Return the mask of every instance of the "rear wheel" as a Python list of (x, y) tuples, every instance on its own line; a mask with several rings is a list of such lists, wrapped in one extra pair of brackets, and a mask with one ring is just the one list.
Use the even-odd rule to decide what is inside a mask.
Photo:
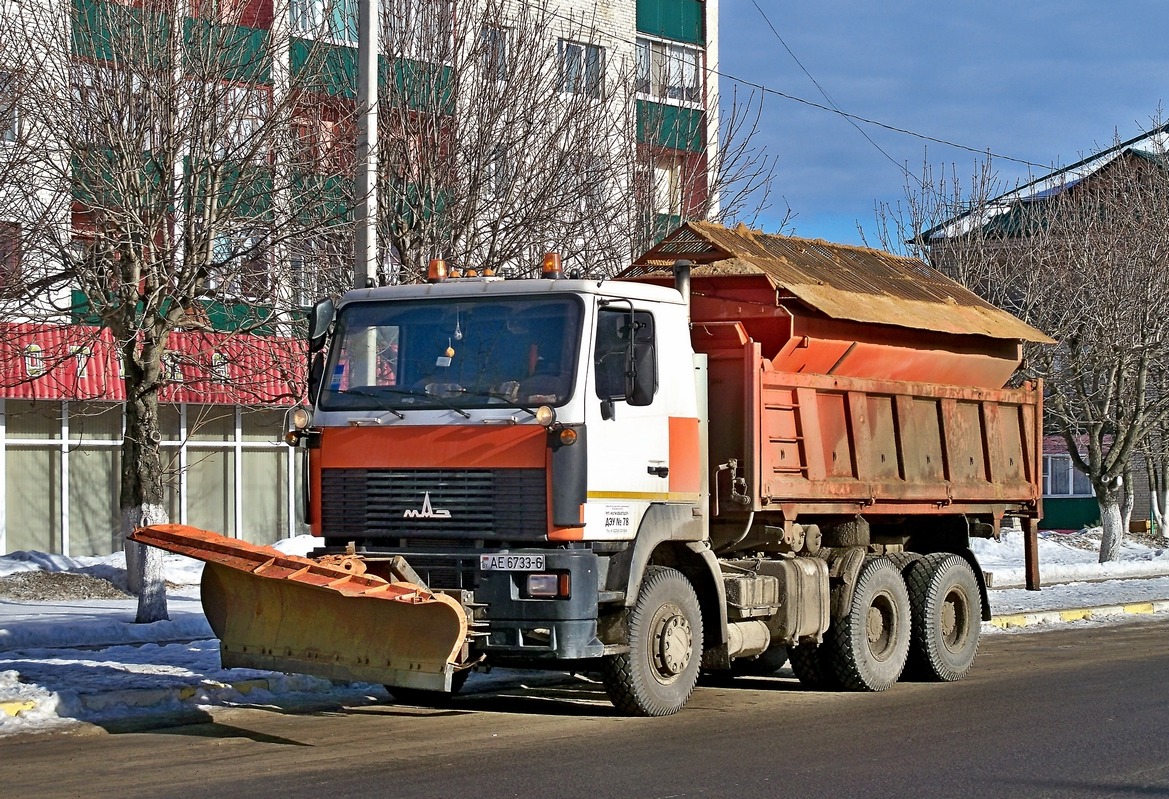
[(804, 643), (788, 648), (788, 655), (793, 672), (802, 685), (813, 690), (825, 690), (835, 688), (836, 684), (825, 662), (824, 646), (813, 643)]
[(982, 615), (981, 596), (977, 580), (970, 564), (958, 554), (936, 553), (918, 560), (905, 572), (912, 614), (912, 639), (908, 671), (913, 676), (936, 681), (956, 681), (965, 676), (972, 667), (977, 650)]
[(910, 606), (906, 585), (895, 565), (886, 558), (873, 558), (862, 567), (853, 594), (849, 612), (830, 628), (825, 644), (827, 657), (833, 675), (845, 689), (860, 691), (881, 691), (890, 687), (899, 679), (906, 664), (911, 636)]
[(769, 676), (779, 671), (788, 661), (787, 648), (775, 644), (757, 656), (736, 659), (731, 662), (731, 671), (736, 676)]
[(697, 597), (689, 581), (674, 568), (650, 567), (646, 572), (638, 597), (627, 618), (629, 651), (623, 654), (606, 656), (602, 662), (602, 678), (611, 701), (623, 713), (642, 716), (661, 716), (675, 713), (685, 705), (697, 682), (703, 644), (702, 618)]

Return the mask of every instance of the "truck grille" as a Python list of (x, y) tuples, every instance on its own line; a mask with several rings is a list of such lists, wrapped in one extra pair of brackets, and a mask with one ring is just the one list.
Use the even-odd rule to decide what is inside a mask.
[(322, 526), (325, 537), (357, 540), (392, 537), (501, 540), (544, 539), (547, 529), (545, 474), (544, 469), (423, 470), (405, 469), (322, 469)]

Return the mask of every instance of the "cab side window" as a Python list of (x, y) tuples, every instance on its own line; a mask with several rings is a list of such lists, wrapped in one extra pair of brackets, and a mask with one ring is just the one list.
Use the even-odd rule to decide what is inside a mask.
[[(648, 400), (656, 393), (657, 385), (655, 336), (653, 315), (648, 312), (636, 311), (632, 316), (633, 330), (629, 329), (631, 317), (628, 309), (616, 307), (600, 309), (598, 317), (598, 325), (594, 355), (596, 394), (602, 399), (633, 401), (628, 395), (635, 375), (638, 384), (647, 388)], [(633, 345), (632, 358), (630, 352), (631, 340)]]

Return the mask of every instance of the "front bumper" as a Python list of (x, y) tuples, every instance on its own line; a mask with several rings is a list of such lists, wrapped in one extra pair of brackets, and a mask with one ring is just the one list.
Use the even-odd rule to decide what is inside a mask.
[(475, 642), (474, 649), (489, 655), (522, 659), (574, 660), (599, 657), (605, 650), (597, 634), (599, 557), (589, 550), (524, 550), (511, 550), (511, 554), (544, 554), (546, 567), (540, 572), (568, 576), (570, 589), (568, 597), (552, 598), (526, 597), (524, 590), (529, 572), (513, 571), (477, 571), (478, 584), (474, 591), (473, 628), (486, 633)]

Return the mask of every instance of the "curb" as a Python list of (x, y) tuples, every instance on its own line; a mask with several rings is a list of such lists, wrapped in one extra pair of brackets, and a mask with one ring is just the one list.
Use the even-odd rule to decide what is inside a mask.
[(9, 700), (5, 701), (0, 701), (0, 712), (10, 717), (17, 717), (22, 712), (35, 709), (37, 705), (36, 701), (32, 700)]
[(1169, 600), (1103, 606), (1075, 609), (1042, 611), (994, 616), (989, 624), (1000, 629), (1008, 629), (1054, 623), (1075, 621), (1105, 616), (1143, 614), (1169, 612)]
[(87, 710), (98, 714), (110, 708), (122, 705), (131, 706), (152, 706), (169, 702), (184, 703), (197, 698), (207, 698), (210, 694), (230, 690), (245, 696), (255, 690), (272, 690), (272, 683), (267, 679), (259, 678), (226, 683), (211, 681), (166, 688), (140, 688), (79, 695), (78, 699), (81, 705)]
[[(211, 695), (226, 691), (232, 691), (245, 696), (256, 690), (270, 691), (282, 689), (286, 686), (272, 684), (282, 681), (262, 678), (254, 678), (228, 683), (210, 681), (164, 688), (138, 688), (77, 695), (76, 700), (81, 707), (97, 716), (110, 709), (120, 706), (152, 707), (164, 704), (171, 705), (188, 703), (192, 701), (207, 701)], [(22, 713), (36, 710), (40, 703), (40, 699), (21, 699), (17, 700), (0, 700), (0, 714), (19, 719)], [(298, 693), (314, 693), (301, 687)]]

